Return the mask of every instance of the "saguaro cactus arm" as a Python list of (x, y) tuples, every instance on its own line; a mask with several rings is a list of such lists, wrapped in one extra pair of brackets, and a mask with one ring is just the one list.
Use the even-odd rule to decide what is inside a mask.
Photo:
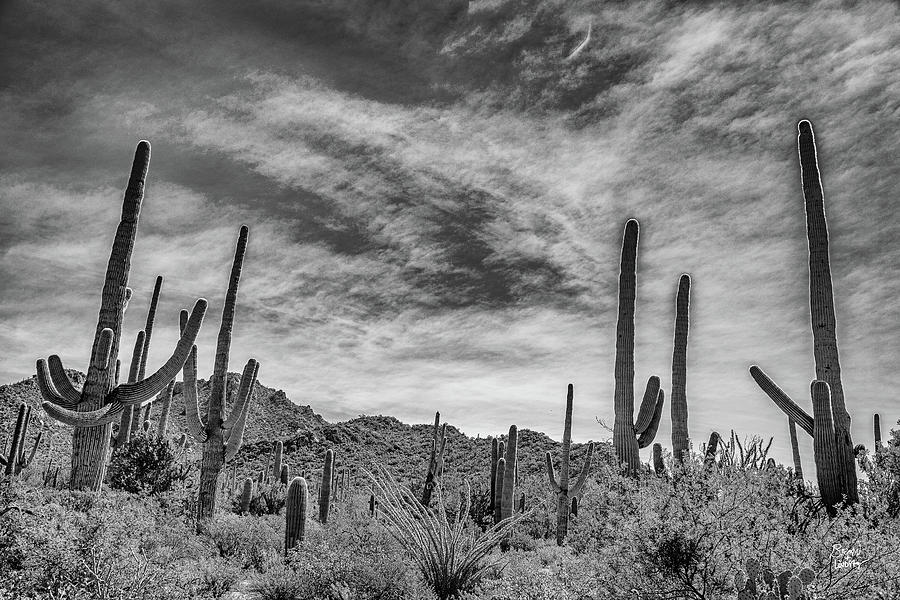
[(811, 436), (814, 436), (813, 430), (814, 426), (812, 417), (798, 405), (757, 366), (754, 365), (750, 367), (750, 373), (759, 386), (785, 414)]
[(588, 446), (588, 449), (585, 460), (578, 478), (575, 485), (570, 488), (570, 495), (580, 496), (587, 479), (590, 469), (595, 445), (592, 441)]
[[(186, 328), (176, 348), (176, 352), (158, 372), (146, 380), (132, 384), (123, 384), (115, 388), (104, 400), (105, 405), (96, 410), (80, 412), (64, 408), (51, 402), (45, 402), (41, 405), (49, 415), (63, 423), (76, 427), (94, 427), (110, 423), (118, 418), (125, 406), (143, 405), (167, 385), (169, 379), (164, 379), (159, 375), (174, 371), (173, 377), (181, 367), (177, 360), (184, 361), (188, 354), (183, 350), (192, 346), (200, 327), (208, 302), (202, 298), (197, 300)], [(143, 344), (142, 336), (138, 336), (138, 343)], [(146, 397), (151, 389), (153, 393)]]
[(226, 449), (226, 461), (232, 460), (240, 448), (251, 403), (252, 390), (257, 378), (259, 363), (254, 359), (250, 359), (246, 365), (243, 372), (237, 399), (228, 418), (223, 426)]
[(654, 440), (658, 430), (662, 412), (664, 407), (665, 395), (664, 390), (659, 389), (654, 413), (650, 422), (643, 431), (637, 431), (638, 435), (638, 447), (641, 449), (648, 447)]
[(66, 408), (76, 408), (78, 401), (72, 402), (60, 394), (53, 384), (45, 359), (38, 359), (36, 363), (36, 378), (39, 389), (44, 402)]
[(124, 404), (132, 405), (152, 399), (167, 386), (169, 381), (175, 378), (185, 363), (192, 349), (209, 303), (205, 299), (201, 298), (196, 301), (186, 326), (173, 353), (164, 365), (151, 376), (133, 383), (122, 384), (113, 390), (112, 397)]
[(81, 396), (81, 390), (77, 389), (68, 377), (66, 373), (60, 358), (58, 355), (51, 355), (48, 360), (49, 372), (51, 380), (55, 388), (65, 400), (67, 404), (72, 404), (76, 405), (80, 402)]
[(643, 433), (650, 425), (654, 419), (658, 420), (658, 405), (660, 385), (659, 377), (654, 375), (649, 378), (647, 384), (635, 424), (635, 432), (639, 434)]

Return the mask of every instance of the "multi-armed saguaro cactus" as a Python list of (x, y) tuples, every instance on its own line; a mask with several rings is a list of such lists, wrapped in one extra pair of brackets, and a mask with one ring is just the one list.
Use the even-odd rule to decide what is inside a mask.
[(304, 540), (308, 502), (308, 488), (307, 483), (303, 477), (295, 477), (289, 485), (285, 502), (285, 553)]
[(586, 459), (575, 485), (570, 485), (569, 478), (573, 400), (573, 387), (570, 383), (568, 386), (562, 447), (561, 465), (558, 482), (555, 473), (551, 454), (548, 450), (545, 455), (546, 467), (551, 489), (557, 496), (557, 517), (556, 538), (557, 544), (561, 546), (564, 542), (567, 534), (570, 498), (577, 499), (580, 495), (588, 476), (594, 447), (593, 443), (589, 443)]
[(447, 438), (446, 437), (446, 423), (440, 425), (440, 413), (436, 411), (433, 432), (433, 438), (431, 442), (431, 450), (428, 469), (423, 490), (421, 504), (426, 507), (429, 506), (434, 487), (437, 479), (442, 472)]
[(689, 312), (691, 277), (687, 274), (681, 274), (676, 300), (676, 314), (674, 330), (674, 344), (672, 370), (671, 409), (673, 457), (677, 463), (682, 463), (689, 451), (689, 439), (687, 422), (688, 418), (688, 411), (686, 393), (686, 368), (687, 346), (689, 330)]
[(37, 362), (38, 383), (44, 400), (42, 407), (54, 419), (74, 427), (71, 457), (70, 487), (74, 489), (89, 489), (99, 491), (104, 477), (110, 440), (111, 424), (123, 411), (150, 401), (178, 372), (187, 359), (200, 327), (207, 305), (206, 300), (200, 299), (196, 302), (187, 325), (171, 357), (155, 374), (137, 381), (116, 386), (115, 371), (120, 344), (123, 316), (131, 293), (127, 285), (150, 154), (150, 144), (142, 140), (137, 147), (127, 189), (124, 196), (122, 213), (109, 259), (102, 293), (101, 306), (86, 380), (80, 390), (69, 380), (57, 355)]
[(322, 480), (319, 492), (319, 521), (323, 524), (327, 522), (330, 507), (335, 458), (333, 449), (327, 449), (325, 457), (325, 461), (323, 467)]
[[(837, 501), (844, 497), (849, 504), (858, 502), (856, 466), (850, 430), (850, 416), (846, 409), (840, 374), (840, 368), (835, 330), (836, 324), (823, 193), (817, 162), (815, 139), (810, 121), (802, 120), (798, 125), (798, 148), (807, 221), (807, 232), (809, 251), (809, 272), (810, 308), (816, 378), (811, 387), (814, 409), (812, 417), (792, 400), (755, 365), (750, 368), (751, 375), (777, 406), (813, 437), (816, 455), (817, 477), (824, 502)], [(825, 489), (834, 494), (826, 501)], [(819, 416), (823, 416), (823, 422), (819, 424)]]
[(35, 440), (34, 445), (29, 456), (25, 458), (25, 451), (27, 432), (30, 423), (31, 407), (23, 402), (19, 408), (8, 455), (4, 456), (0, 453), (0, 465), (4, 466), (4, 475), (9, 476), (18, 475), (21, 471), (31, 465), (33, 461), (42, 437), (42, 432), (39, 432)]
[(634, 420), (634, 320), (636, 293), (636, 264), (639, 230), (639, 223), (631, 218), (625, 226), (620, 269), (615, 370), (615, 393), (614, 397), (615, 417), (613, 439), (618, 464), (624, 464), (628, 475), (636, 476), (640, 469), (639, 449), (651, 444), (656, 434), (664, 401), (664, 395), (659, 386), (659, 378), (654, 376), (649, 379), (637, 421)]
[(249, 232), (247, 226), (242, 225), (236, 247), (218, 335), (214, 368), (210, 383), (210, 393), (205, 420), (201, 419), (198, 406), (196, 373), (197, 365), (197, 349), (194, 345), (184, 366), (184, 396), (186, 428), (196, 441), (203, 444), (197, 512), (198, 526), (212, 517), (215, 511), (218, 478), (226, 461), (231, 460), (240, 448), (251, 402), (252, 392), (259, 366), (255, 359), (249, 359), (243, 371), (236, 400), (226, 419), (227, 373), (237, 294)]

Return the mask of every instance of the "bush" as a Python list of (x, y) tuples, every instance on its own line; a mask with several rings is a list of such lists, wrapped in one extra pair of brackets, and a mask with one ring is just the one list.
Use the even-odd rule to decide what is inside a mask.
[(191, 474), (192, 466), (187, 461), (182, 461), (169, 441), (158, 436), (141, 434), (134, 437), (128, 443), (114, 451), (108, 467), (109, 487), (133, 493), (159, 494), (170, 490), (177, 484), (184, 483)]

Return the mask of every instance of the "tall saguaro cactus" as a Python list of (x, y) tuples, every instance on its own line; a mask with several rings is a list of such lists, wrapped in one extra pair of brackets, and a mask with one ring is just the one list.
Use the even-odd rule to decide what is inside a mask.
[(640, 470), (639, 449), (651, 444), (656, 435), (665, 396), (659, 386), (659, 377), (652, 376), (648, 383), (636, 423), (634, 418), (634, 321), (636, 294), (636, 265), (639, 230), (639, 223), (632, 218), (625, 225), (620, 267), (615, 368), (615, 386), (614, 399), (615, 417), (613, 435), (614, 446), (618, 463), (624, 464), (627, 474), (636, 476)]
[(242, 373), (237, 397), (226, 419), (225, 416), (227, 392), (227, 373), (237, 295), (249, 232), (247, 226), (242, 226), (238, 237), (218, 335), (214, 368), (210, 384), (210, 393), (205, 420), (200, 417), (198, 404), (196, 375), (197, 363), (197, 349), (194, 345), (184, 367), (184, 397), (187, 430), (196, 441), (203, 444), (197, 509), (198, 527), (214, 516), (218, 479), (225, 463), (234, 457), (241, 445), (252, 396), (252, 390), (258, 374), (259, 364), (255, 359), (249, 359)]
[(421, 502), (423, 506), (429, 506), (436, 482), (442, 471), (443, 467), (446, 444), (446, 423), (440, 425), (440, 413), (436, 412), (435, 417), (429, 464), (424, 486)]
[(58, 356), (52, 355), (46, 362), (42, 359), (37, 362), (38, 383), (44, 400), (42, 407), (54, 419), (75, 427), (72, 440), (70, 488), (100, 491), (105, 472), (110, 440), (111, 424), (123, 411), (150, 401), (179, 371), (190, 353), (207, 307), (207, 301), (201, 298), (196, 302), (187, 325), (172, 355), (155, 374), (137, 381), (116, 385), (115, 368), (119, 351), (123, 317), (131, 292), (127, 284), (150, 157), (150, 144), (142, 140), (137, 147), (127, 188), (124, 196), (122, 212), (107, 267), (101, 299), (101, 305), (86, 380), (80, 390), (69, 380)]
[(327, 520), (330, 509), (334, 471), (334, 466), (335, 458), (333, 449), (328, 449), (326, 452), (321, 484), (319, 491), (319, 521), (324, 524)]
[(687, 422), (688, 418), (688, 410), (686, 392), (686, 369), (687, 347), (689, 328), (689, 312), (691, 279), (688, 274), (681, 274), (676, 300), (676, 312), (674, 332), (674, 344), (672, 370), (671, 409), (673, 458), (681, 464), (689, 451), (689, 438)]
[[(820, 487), (824, 501), (826, 494), (832, 499), (844, 497), (850, 505), (859, 501), (855, 459), (850, 431), (850, 416), (846, 409), (841, 379), (836, 336), (836, 323), (830, 265), (827, 224), (825, 216), (824, 199), (818, 166), (815, 140), (811, 124), (806, 119), (798, 123), (798, 149), (806, 214), (809, 255), (809, 291), (815, 377), (813, 388), (814, 413), (812, 417), (794, 402), (755, 365), (751, 367), (751, 374), (760, 386), (781, 409), (808, 433), (814, 437), (815, 459)], [(816, 423), (821, 416), (824, 420), (823, 408), (827, 403), (834, 435), (822, 434), (830, 425)], [(820, 439), (816, 443), (817, 427)], [(830, 486), (837, 486), (837, 493)], [(826, 387), (814, 385), (820, 382)], [(828, 492), (822, 488), (824, 482)], [(820, 471), (827, 466), (827, 472)]]
[(569, 383), (567, 394), (560, 472), (558, 482), (554, 470), (551, 452), (546, 452), (545, 457), (547, 473), (551, 490), (557, 495), (557, 516), (556, 539), (558, 545), (563, 545), (567, 534), (570, 499), (575, 500), (580, 496), (590, 470), (591, 461), (594, 449), (594, 443), (589, 443), (586, 459), (575, 485), (570, 485), (569, 478), (573, 400), (573, 386)]

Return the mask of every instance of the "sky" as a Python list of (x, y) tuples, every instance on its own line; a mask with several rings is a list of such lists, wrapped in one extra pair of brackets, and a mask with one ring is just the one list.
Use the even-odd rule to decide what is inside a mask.
[[(756, 363), (810, 413), (809, 384), (814, 375), (808, 301), (808, 255), (796, 141), (798, 120), (809, 119), (815, 128), (828, 217), (841, 364), (854, 441), (872, 446), (872, 414), (880, 411), (886, 432), (900, 417), (893, 389), (900, 353), (900, 216), (892, 209), (900, 182), (900, 14), (889, 2), (696, 2), (260, 0), (27, 2), (6, 0), (0, 11), (0, 383), (31, 377), (36, 359), (56, 352), (70, 368), (86, 370), (103, 279), (135, 145), (143, 138), (152, 142), (152, 157), (129, 283), (135, 294), (126, 317), (124, 348), (143, 325), (156, 274), (165, 276), (148, 368), (163, 363), (177, 340), (177, 312), (204, 296), (211, 304), (199, 341), (200, 374), (210, 372), (232, 253), (241, 223), (251, 228), (238, 302), (230, 369), (238, 372), (249, 357), (260, 360), (259, 380), (332, 420), (384, 413), (412, 423), (430, 422), (435, 411), (470, 435), (500, 433), (513, 423), (561, 438), (566, 383), (575, 384), (575, 440), (610, 440), (598, 419), (612, 425), (618, 266), (624, 223), (631, 217), (641, 222), (636, 319), (636, 396), (653, 373), (670, 392), (675, 293), (681, 273), (692, 275), (687, 387), (690, 434), (695, 447), (713, 431), (776, 437), (771, 451), (780, 462), (791, 462), (786, 418), (756, 386), (747, 369)], [(807, 477), (813, 477), (811, 438), (800, 433)], [(668, 402), (656, 440), (671, 448)]]

